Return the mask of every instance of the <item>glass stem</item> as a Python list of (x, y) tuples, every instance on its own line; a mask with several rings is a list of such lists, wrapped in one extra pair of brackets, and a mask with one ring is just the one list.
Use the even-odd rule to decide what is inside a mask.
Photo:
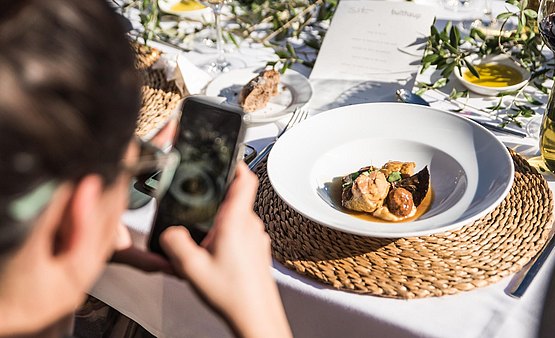
[(216, 33), (216, 45), (218, 54), (217, 61), (218, 64), (222, 64), (225, 63), (225, 54), (223, 46), (223, 36), (221, 24), (221, 5), (217, 5), (214, 9), (214, 14)]
[(493, 23), (494, 19), (492, 11), (492, 0), (483, 0), (485, 1), (484, 12), (485, 15), (491, 23), (492, 21)]

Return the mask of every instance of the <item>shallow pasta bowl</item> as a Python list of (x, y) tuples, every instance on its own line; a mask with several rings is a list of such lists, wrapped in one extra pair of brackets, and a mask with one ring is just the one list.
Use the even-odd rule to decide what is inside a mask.
[[(268, 176), (273, 187), (280, 198), (299, 213), (316, 222), (337, 230), (365, 236), (393, 238), (427, 235), (457, 229), (485, 215), (496, 207), (506, 196), (510, 190), (514, 176), (514, 165), (506, 147), (490, 132), (478, 124), (457, 115), (429, 107), (397, 103), (371, 103), (338, 108), (316, 115), (283, 135), (276, 143), (268, 159)], [(427, 165), (430, 172), (433, 197), (429, 209), (418, 219), (402, 223), (375, 222), (357, 217), (345, 211), (337, 199), (338, 178), (368, 165), (380, 166), (389, 160), (408, 161), (416, 162), (416, 172)]]

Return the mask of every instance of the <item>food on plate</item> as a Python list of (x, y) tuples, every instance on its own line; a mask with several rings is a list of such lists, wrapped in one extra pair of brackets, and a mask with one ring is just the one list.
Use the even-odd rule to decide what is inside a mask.
[[(371, 169), (367, 168), (362, 168), (359, 172), (343, 177), (342, 205), (348, 209), (372, 213), (382, 206), (385, 199), (389, 191), (389, 184), (385, 176), (382, 172)], [(357, 178), (353, 178), (356, 174)]]
[(198, 10), (203, 9), (206, 7), (203, 5), (195, 0), (181, 0), (171, 6), (171, 10), (175, 12), (184, 12)]
[(381, 173), (382, 171), (387, 178), (394, 172), (399, 172), (403, 178), (409, 177), (413, 175), (416, 164), (413, 162), (405, 162), (393, 161), (389, 161), (380, 169)]
[(341, 202), (342, 206), (350, 210), (367, 213), (382, 220), (391, 221), (401, 221), (416, 215), (417, 209), (422, 203), (428, 193), (430, 178), (427, 166), (414, 175), (416, 164), (412, 162), (390, 161), (380, 168), (372, 166), (364, 167), (355, 172), (342, 177), (342, 187)]
[(274, 70), (264, 70), (246, 84), (242, 89), (239, 96), (239, 103), (245, 112), (249, 113), (264, 108), (268, 103), (272, 96), (278, 95), (278, 86), (280, 82), (280, 73)]

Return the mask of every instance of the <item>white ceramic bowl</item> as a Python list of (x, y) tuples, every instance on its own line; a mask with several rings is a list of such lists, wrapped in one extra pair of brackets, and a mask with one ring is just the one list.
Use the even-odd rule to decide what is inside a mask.
[[(494, 56), (489, 56), (482, 59), (477, 59), (471, 62), (473, 65), (486, 64), (490, 63), (493, 64), (503, 64), (511, 67), (520, 72), (523, 79), (521, 82), (513, 85), (500, 87), (494, 87), (479, 85), (468, 81), (459, 73), (458, 69), (453, 70), (457, 79), (468, 89), (478, 94), (488, 96), (494, 96), (502, 92), (507, 92), (517, 90), (521, 88), (526, 84), (530, 77), (530, 72), (514, 63), (510, 58), (504, 55), (496, 55)], [(461, 67), (461, 73), (463, 74), (469, 69), (466, 67)]]
[[(322, 113), (308, 119), (284, 134), (276, 143), (268, 159), (268, 173), (271, 184), (277, 193), (287, 204), (306, 217), (331, 228), (346, 232), (367, 236), (393, 238), (426, 235), (460, 228), (494, 209), (507, 195), (512, 185), (514, 173), (513, 162), (505, 146), (490, 132), (481, 126), (461, 116), (425, 106), (396, 103), (373, 103), (342, 107)], [(338, 178), (367, 165), (382, 165), (389, 160), (416, 161), (416, 172), (427, 165), (430, 172), (433, 201), (427, 212), (415, 220), (403, 223), (389, 223), (373, 222), (356, 217), (346, 212), (334, 198), (335, 184)]]

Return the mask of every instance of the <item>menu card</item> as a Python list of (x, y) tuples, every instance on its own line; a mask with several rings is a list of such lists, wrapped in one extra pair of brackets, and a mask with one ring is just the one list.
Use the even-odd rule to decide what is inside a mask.
[(341, 0), (339, 4), (325, 37), (310, 78), (315, 79), (360, 80), (367, 80), (379, 75), (395, 73), (412, 72), (417, 70), (423, 51), (417, 48), (425, 39), (433, 22), (433, 8), (428, 6), (421, 6), (413, 3), (358, 0)]

